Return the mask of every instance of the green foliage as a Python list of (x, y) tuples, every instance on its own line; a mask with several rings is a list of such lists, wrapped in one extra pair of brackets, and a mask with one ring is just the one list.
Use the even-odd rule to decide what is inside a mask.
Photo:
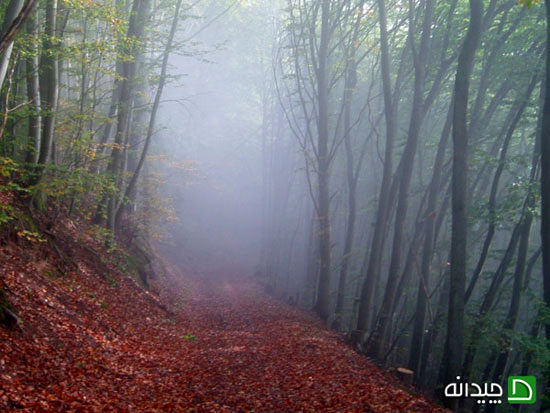
[(48, 197), (54, 198), (58, 201), (70, 199), (75, 199), (77, 202), (82, 200), (82, 196), (90, 193), (103, 191), (110, 194), (116, 190), (111, 179), (103, 174), (93, 174), (83, 168), (70, 169), (51, 165), (47, 165), (43, 177), (37, 184), (30, 188), (33, 191), (38, 191), (42, 192)]
[(195, 341), (196, 339), (196, 338), (193, 334), (189, 333), (181, 337), (183, 340), (188, 341)]
[[(177, 223), (179, 219), (176, 213), (173, 199), (162, 194), (161, 189), (166, 182), (164, 176), (158, 173), (151, 173), (150, 176), (144, 178), (141, 184), (143, 192), (143, 198), (139, 209), (132, 215), (133, 223), (139, 231), (144, 233), (153, 239), (162, 239), (166, 234), (166, 228)], [(166, 161), (166, 157), (160, 157), (155, 161)]]
[(109, 273), (105, 273), (104, 276), (108, 284), (113, 288), (118, 289), (119, 287), (118, 281), (112, 277)]
[(53, 279), (54, 280), (58, 279), (62, 276), (61, 275), (59, 271), (56, 271), (44, 270), (44, 274), (49, 278)]
[(10, 205), (0, 204), (0, 227), (1, 227), (5, 224), (15, 219), (15, 209)]
[(92, 225), (88, 230), (88, 235), (90, 235), (92, 239), (102, 244), (105, 244), (106, 239), (112, 239), (112, 232), (104, 227), (105, 226), (96, 225)]
[(530, 8), (536, 4), (539, 3), (539, 0), (520, 0), (519, 3), (520, 5), (524, 5)]
[(46, 241), (38, 232), (25, 230), (17, 231), (17, 235), (21, 238), (23, 238), (30, 242), (35, 243), (39, 243), (46, 242)]
[(8, 178), (14, 173), (19, 171), (19, 168), (17, 164), (13, 159), (5, 157), (0, 157), (0, 176), (3, 176), (4, 178)]
[(21, 186), (21, 181), (24, 181), (28, 176), (28, 172), (23, 166), (12, 159), (7, 157), (0, 157), (0, 193), (12, 191), (22, 193), (30, 193), (30, 189)]
[(543, 337), (538, 336), (534, 337), (523, 332), (514, 331), (509, 333), (513, 337), (518, 348), (524, 355), (530, 355), (531, 359), (531, 369), (536, 370), (543, 369), (550, 365), (550, 343)]
[(0, 157), (0, 196), (3, 200), (0, 204), (0, 229), (11, 228), (19, 238), (32, 243), (40, 243), (45, 241), (37, 230), (32, 218), (26, 213), (11, 202), (13, 195), (17, 195), (28, 196), (32, 191), (28, 188), (24, 187), (20, 184), (28, 178), (27, 170), (21, 165), (9, 158), (4, 157)]
[[(78, 208), (88, 194), (98, 191), (103, 191), (109, 194), (115, 191), (114, 185), (111, 179), (104, 174), (93, 174), (83, 168), (72, 169), (50, 165), (44, 168), (40, 168), (34, 165), (23, 164), (6, 157), (0, 157), (0, 193), (15, 193), (25, 196), (37, 197), (40, 201), (37, 205), (43, 209), (48, 198), (53, 198), (57, 201), (74, 200)], [(17, 212), (10, 204), (0, 204), (0, 225), (16, 218)], [(27, 183), (36, 181), (40, 175), (43, 178), (33, 185), (28, 186)]]
[(538, 308), (538, 321), (544, 326), (550, 325), (550, 307), (547, 306), (544, 302), (539, 300), (535, 300), (536, 307)]

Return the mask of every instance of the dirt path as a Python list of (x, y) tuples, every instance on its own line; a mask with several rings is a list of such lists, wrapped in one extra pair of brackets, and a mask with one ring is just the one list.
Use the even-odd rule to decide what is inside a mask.
[(229, 411), (250, 410), (281, 412), (302, 411), (358, 411), (435, 411), (436, 407), (421, 399), (414, 397), (390, 383), (391, 379), (374, 365), (357, 354), (342, 342), (342, 337), (326, 329), (311, 315), (277, 301), (261, 292), (253, 281), (242, 277), (221, 277), (194, 281), (192, 293), (182, 319), (196, 338), (191, 347), (190, 361), (196, 366), (198, 376), (188, 388), (195, 393), (195, 400), (203, 407), (210, 406), (215, 410), (225, 408)]

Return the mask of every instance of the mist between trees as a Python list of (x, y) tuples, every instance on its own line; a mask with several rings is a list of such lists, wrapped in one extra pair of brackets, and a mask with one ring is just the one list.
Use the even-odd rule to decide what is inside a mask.
[[(2, 83), (0, 147), (5, 172), (22, 174), (17, 189), (29, 191), (37, 207), (53, 196), (73, 210), (81, 209), (106, 232), (107, 243), (115, 244), (118, 234), (131, 229), (153, 238), (164, 237), (164, 248), (177, 258), (207, 274), (228, 267), (254, 274), (269, 292), (296, 305), (315, 311), (330, 327), (346, 333), (355, 348), (384, 365), (408, 367), (419, 387), (440, 396), (443, 387), (458, 376), (470, 381), (503, 383), (509, 375), (533, 375), (539, 379), (541, 410), (550, 403), (542, 394), (549, 379), (550, 297), (550, 179), (550, 104), (545, 104), (546, 89), (547, 12), (544, 2), (508, 0), (373, 0), (203, 1), (163, 0), (105, 1), (11, 0), (2, 6), (0, 77)], [(477, 408), (457, 400), (453, 408)]]

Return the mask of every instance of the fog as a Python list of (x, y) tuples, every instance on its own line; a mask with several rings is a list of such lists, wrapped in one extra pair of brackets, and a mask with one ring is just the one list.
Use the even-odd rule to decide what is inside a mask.
[[(544, 87), (540, 70), (544, 38), (542, 4), (526, 8), (514, 2), (490, 2), (481, 28), (470, 27), (482, 20), (469, 1), (440, 2), (435, 0), (362, 2), (289, 0), (284, 2), (247, 0), (233, 3), (215, 2), (198, 3), (187, 14), (178, 33), (180, 44), (170, 58), (171, 83), (164, 94), (154, 152), (171, 160), (154, 165), (165, 178), (160, 191), (172, 201), (178, 222), (171, 222), (163, 247), (184, 269), (220, 277), (235, 273), (253, 276), (267, 292), (279, 299), (313, 312), (331, 328), (347, 333), (358, 351), (388, 365), (407, 365), (420, 386), (429, 390), (460, 375), (500, 380), (507, 369), (518, 372), (523, 350), (514, 350), (507, 330), (539, 340), (536, 301), (524, 298), (540, 297), (540, 222), (536, 213), (539, 199), (531, 193), (537, 182)], [(506, 326), (492, 329), (486, 342), (481, 341), (488, 316)], [(502, 342), (511, 349), (505, 355), (490, 343)], [(527, 356), (521, 369), (538, 371)], [(466, 43), (467, 31), (480, 38)], [(442, 356), (453, 353), (453, 362)]]
[(272, 22), (268, 16), (261, 22), (256, 15), (252, 25), (235, 15), (236, 5), (222, 8), (214, 2), (204, 10), (204, 16), (190, 28), (183, 30), (182, 38), (193, 36), (191, 57), (176, 51), (170, 60), (170, 72), (179, 76), (165, 91), (159, 123), (164, 126), (159, 132), (159, 151), (168, 154), (173, 161), (185, 163), (187, 172), (168, 178), (167, 193), (174, 197), (176, 213), (181, 220), (170, 228), (169, 244), (196, 270), (204, 273), (237, 271), (252, 274), (259, 262), (261, 238), (262, 156), (261, 148), (262, 110), (260, 90), (271, 64), (265, 61), (263, 42)]

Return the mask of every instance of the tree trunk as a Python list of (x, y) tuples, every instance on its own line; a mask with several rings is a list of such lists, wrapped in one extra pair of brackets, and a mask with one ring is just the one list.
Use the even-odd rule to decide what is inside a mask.
[(48, 0), (46, 6), (46, 14), (45, 37), (40, 64), (42, 72), (40, 79), (41, 102), (42, 108), (45, 111), (43, 115), (41, 142), (38, 163), (42, 165), (47, 164), (50, 158), (52, 150), (54, 137), (55, 115), (55, 110), (57, 106), (58, 94), (58, 60), (56, 48), (57, 47), (56, 30), (57, 4), (57, 0)]
[(361, 290), (358, 314), (357, 329), (362, 331), (362, 342), (366, 337), (371, 316), (372, 303), (374, 289), (378, 279), (380, 270), (380, 264), (384, 238), (389, 214), (388, 213), (390, 191), (389, 190), (393, 168), (393, 147), (395, 131), (395, 125), (394, 106), (392, 102), (392, 90), (390, 72), (390, 63), (385, 0), (378, 0), (380, 35), (381, 65), (385, 120), (386, 124), (386, 136), (383, 172), (373, 237), (370, 248), (370, 252), (366, 252), (363, 267), (367, 269), (361, 271), (364, 280)]
[[(493, 305), (496, 297), (504, 278), (507, 268), (508, 268), (515, 253), (519, 239), (521, 226), (521, 222), (515, 225), (503, 257), (496, 271), (492, 278), (491, 283), (485, 294), (474, 324), (472, 336), (465, 356), (462, 371), (462, 376), (467, 380), (470, 376), (474, 360), (485, 321), (484, 317), (489, 311)], [(525, 213), (525, 207), (524, 209), (522, 213)]]
[(29, 116), (28, 123), (29, 148), (26, 157), (26, 162), (31, 163), (37, 163), (39, 154), (41, 135), (41, 104), (40, 95), (38, 45), (38, 30), (39, 24), (38, 17), (38, 13), (34, 12), (27, 21), (27, 33), (32, 36), (32, 55), (26, 59), (26, 67), (27, 99), (31, 101), (32, 108)]
[(329, 104), (328, 87), (328, 70), (329, 26), (330, 0), (323, 0), (321, 7), (321, 33), (319, 45), (317, 75), (318, 113), (318, 157), (317, 161), (318, 195), (319, 245), (319, 257), (320, 263), (318, 293), (315, 308), (318, 315), (326, 322), (330, 314), (330, 290), (331, 268), (331, 242), (329, 185), (330, 175), (330, 159), (328, 144), (329, 137), (328, 122), (328, 108)]
[[(159, 81), (152, 108), (145, 141), (138, 164), (126, 189), (124, 194), (124, 198), (133, 198), (136, 185), (145, 161), (150, 145), (154, 130), (157, 114), (166, 80), (168, 62), (173, 41), (176, 32), (182, 0), (178, 0), (170, 31), (163, 56)], [(129, 204), (123, 204), (117, 209), (115, 227), (119, 224), (123, 212)]]
[[(436, 216), (443, 211), (437, 211), (437, 202), (440, 189), (440, 182), (443, 169), (443, 163), (448, 140), (451, 130), (453, 107), (453, 102), (451, 101), (445, 125), (442, 132), (435, 159), (428, 197), (428, 204), (426, 210), (426, 223), (424, 229), (425, 232), (420, 271), (421, 281), (418, 286), (417, 297), (413, 330), (409, 355), (409, 360), (408, 367), (416, 373), (418, 369), (421, 355), (422, 343), (424, 332), (424, 322), (427, 302), (428, 298), (426, 293), (426, 289), (429, 281), (434, 244), (434, 231)], [(414, 376), (418, 379), (418, 375)]]
[[(408, 194), (421, 125), (425, 115), (424, 98), (427, 57), (431, 32), (432, 16), (434, 4), (434, 0), (426, 0), (425, 4), (422, 37), (418, 54), (415, 47), (411, 47), (415, 71), (414, 82), (414, 91), (411, 116), (409, 126), (407, 141), (400, 163), (401, 167), (399, 179), (399, 191), (397, 208), (395, 220), (392, 250), (387, 281), (379, 317), (368, 348), (367, 353), (374, 357), (380, 359), (385, 355), (387, 345), (386, 340), (391, 322), (393, 303), (395, 296), (395, 291), (400, 273), (402, 241), (408, 207)], [(409, 41), (414, 43), (414, 21), (409, 21), (410, 29)]]
[(343, 313), (345, 297), (348, 282), (347, 278), (350, 265), (355, 227), (357, 205), (356, 204), (356, 191), (359, 171), (355, 172), (354, 158), (351, 135), (351, 111), (353, 92), (357, 83), (357, 70), (355, 58), (355, 44), (361, 21), (361, 16), (359, 15), (356, 22), (353, 40), (351, 44), (350, 57), (346, 60), (348, 65), (346, 73), (344, 99), (344, 145), (346, 160), (346, 178), (348, 194), (348, 211), (346, 223), (345, 236), (339, 280), (335, 310), (335, 321), (332, 328), (341, 329), (343, 325)]
[[(24, 4), (24, 0), (11, 0), (9, 3), (3, 19), (2, 24), (0, 28), (0, 37), (4, 37), (8, 32), (10, 27), (13, 23), (20, 13), (22, 9)], [(0, 56), (0, 88), (3, 84), (8, 70), (11, 54), (13, 49), (13, 40), (11, 40), (6, 46), (4, 50)]]
[[(467, 157), (468, 138), (467, 129), (467, 113), (470, 78), (476, 53), (480, 40), (483, 16), (483, 0), (470, 0), (470, 21), (466, 37), (459, 56), (454, 91), (453, 128), (452, 204), (452, 219), (450, 285), (447, 338), (445, 346), (446, 362), (444, 376), (446, 383), (454, 381), (460, 372), (463, 349), (464, 323), (464, 300), (466, 277), (467, 213), (467, 172), (468, 168)], [(447, 398), (445, 402), (450, 408), (457, 407), (457, 400)]]
[(510, 112), (510, 116), (515, 113), (508, 128), (500, 153), (498, 166), (494, 174), (487, 208), (489, 216), (489, 224), (487, 232), (480, 255), (479, 259), (467, 289), (465, 295), (465, 302), (468, 302), (481, 273), (488, 254), (489, 250), (496, 228), (496, 219), (495, 214), (497, 193), (500, 180), (505, 167), (505, 162), (508, 148), (516, 128), (529, 102), (532, 93), (537, 83), (538, 74), (535, 74), (531, 80), (526, 93), (522, 100), (516, 100), (516, 103)]
[[(134, 0), (130, 20), (128, 26), (127, 36), (133, 39), (134, 42), (129, 54), (132, 58), (124, 61), (122, 66), (123, 74), (121, 85), (118, 105), (117, 128), (108, 171), (112, 175), (115, 184), (115, 188), (120, 189), (124, 150), (124, 146), (129, 126), (133, 99), (134, 86), (136, 74), (137, 56), (140, 52), (140, 48), (143, 47), (142, 41), (145, 27), (147, 23), (150, 6), (150, 0)], [(107, 207), (107, 228), (114, 232), (115, 228), (115, 215), (119, 200), (119, 196), (115, 193), (109, 197)]]
[(122, 62), (117, 58), (116, 67), (116, 73), (113, 85), (113, 89), (111, 97), (111, 102), (110, 104), (106, 122), (100, 139), (97, 145), (93, 162), (92, 163), (90, 169), (92, 173), (98, 173), (100, 168), (100, 159), (105, 151), (106, 145), (110, 138), (111, 137), (112, 127), (116, 119), (118, 103), (120, 96), (120, 79), (123, 75), (122, 70)]

